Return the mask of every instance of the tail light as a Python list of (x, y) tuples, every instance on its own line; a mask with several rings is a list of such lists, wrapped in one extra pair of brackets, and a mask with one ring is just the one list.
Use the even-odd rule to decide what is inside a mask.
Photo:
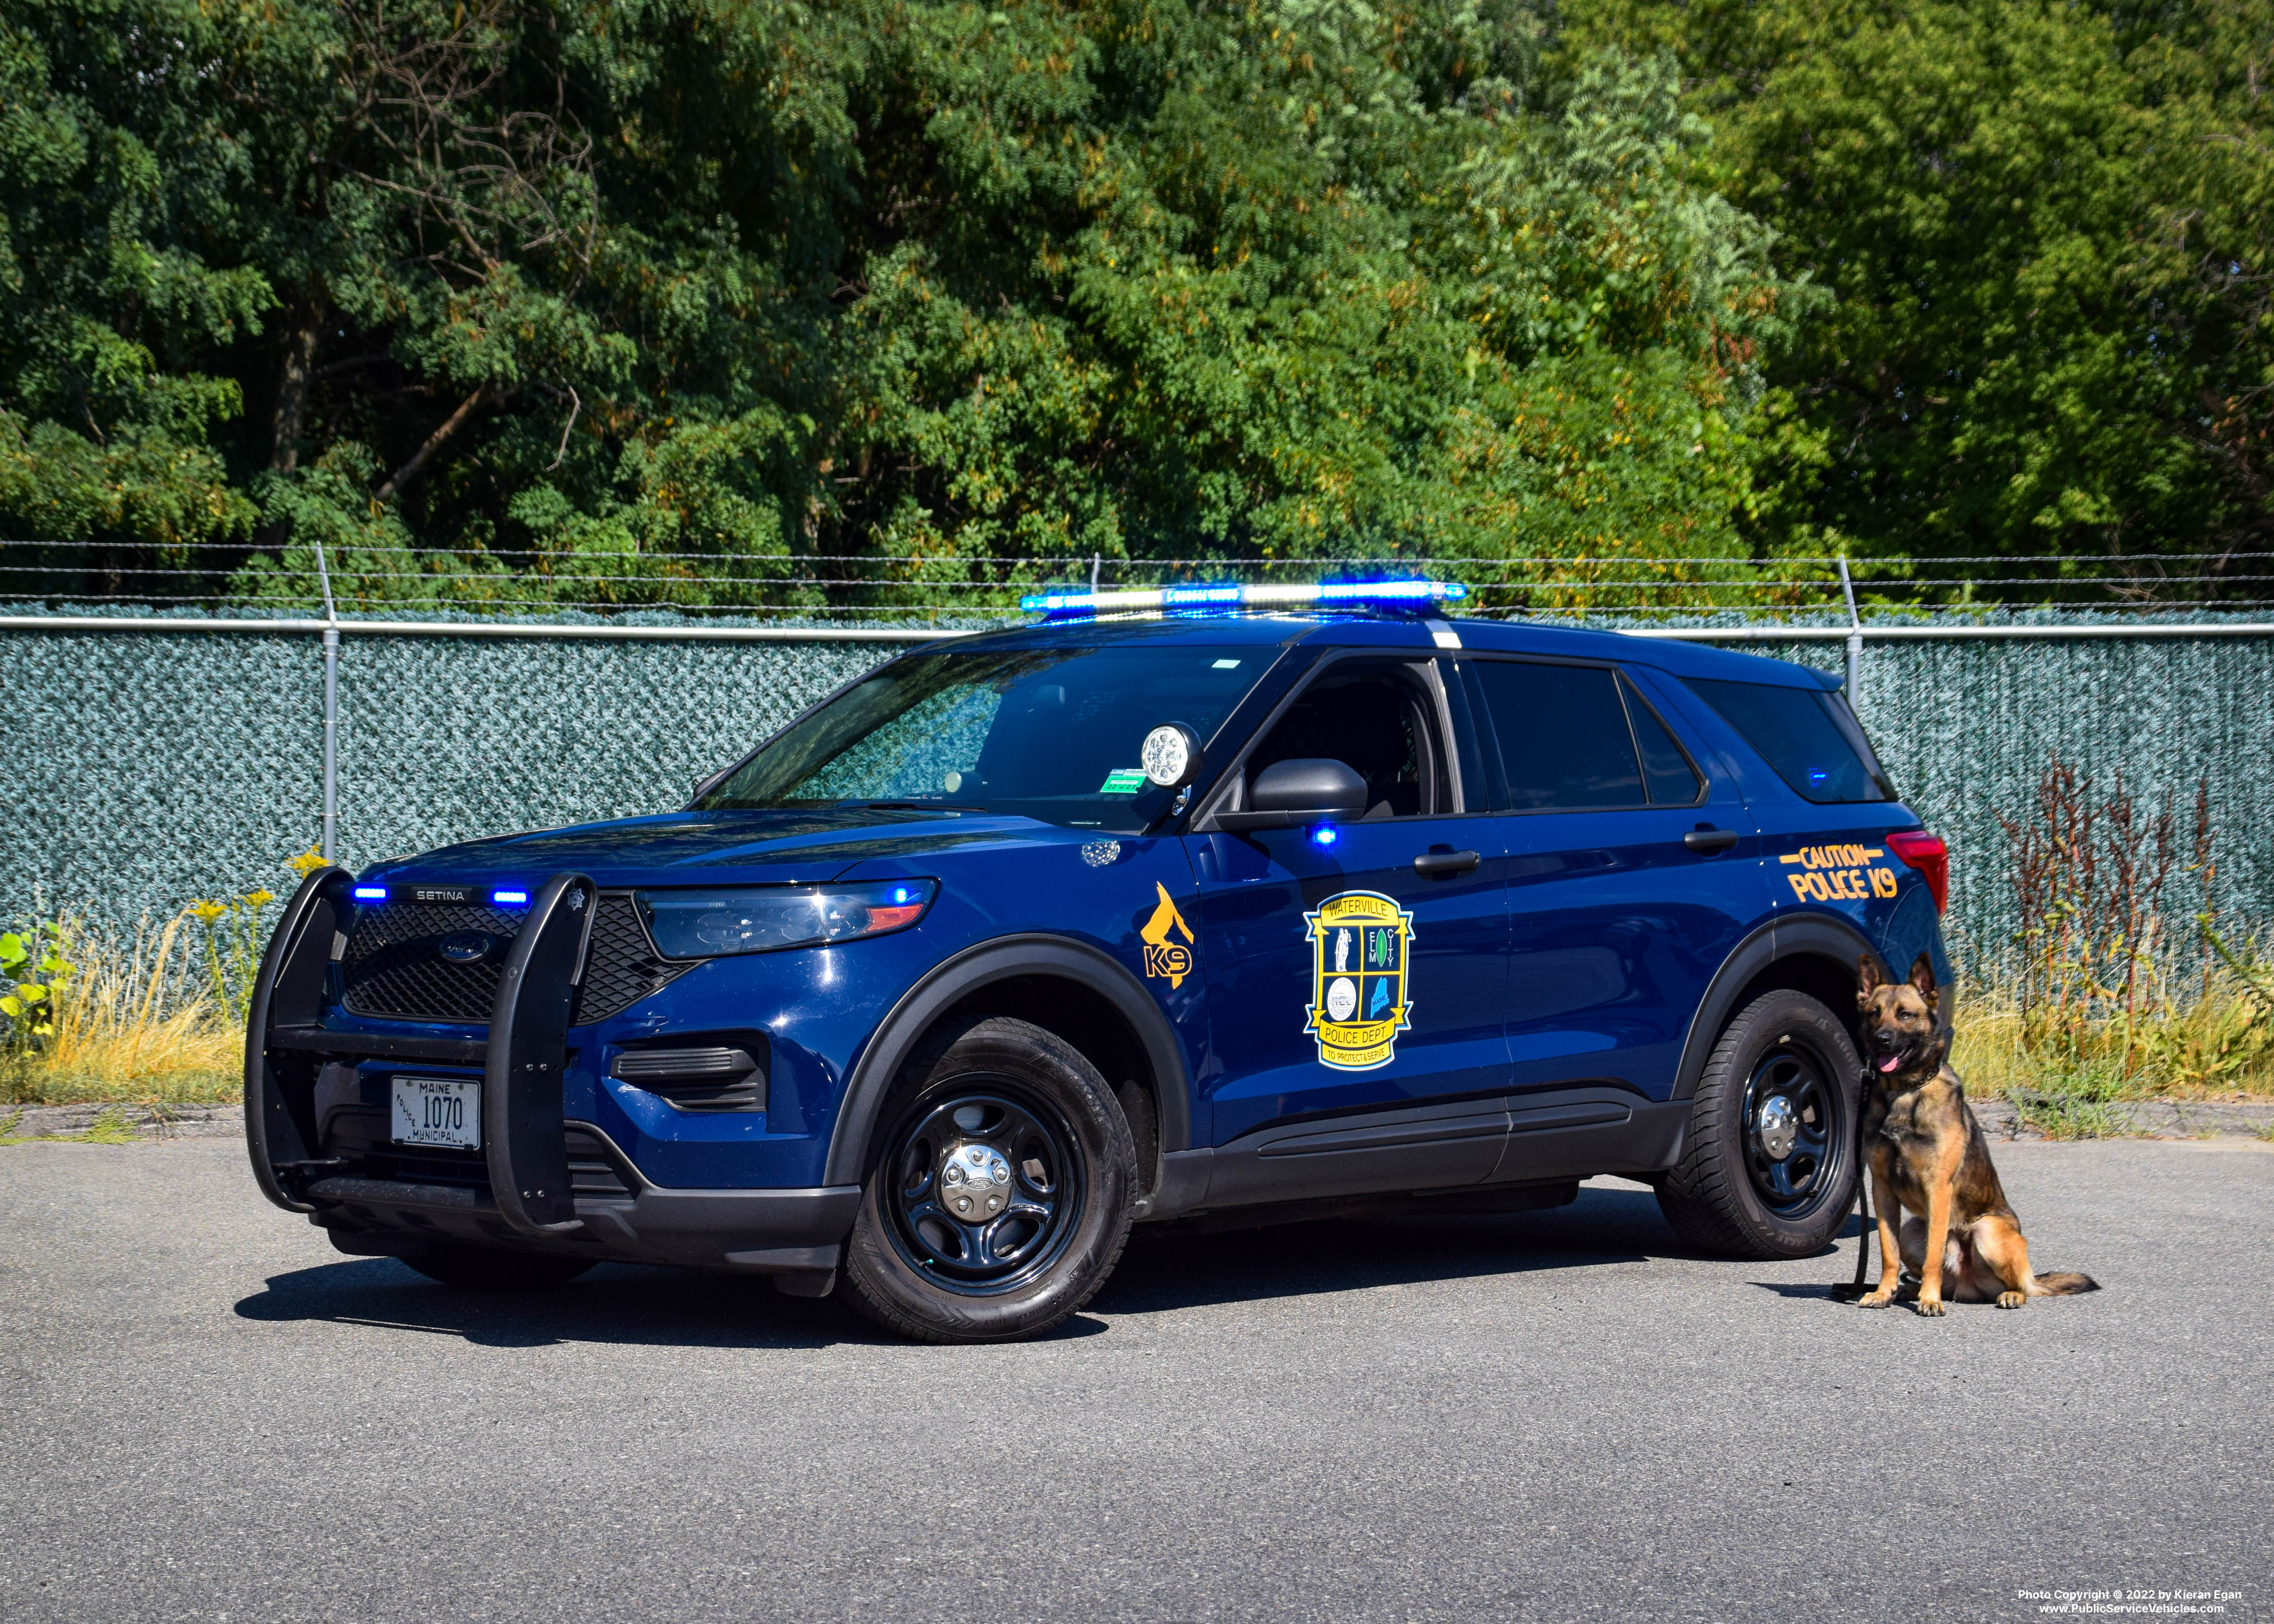
[(1939, 914), (1946, 911), (1948, 886), (1948, 850), (1942, 838), (1924, 831), (1894, 832), (1886, 837), (1886, 845), (1897, 857), (1921, 875), (1927, 883)]

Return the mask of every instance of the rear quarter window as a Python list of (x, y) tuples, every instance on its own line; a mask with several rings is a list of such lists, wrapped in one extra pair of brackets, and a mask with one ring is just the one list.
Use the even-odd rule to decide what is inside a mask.
[(1800, 796), (1818, 804), (1886, 801), (1896, 798), (1864, 734), (1844, 702), (1830, 691), (1765, 684), (1689, 679), (1685, 684), (1727, 721)]

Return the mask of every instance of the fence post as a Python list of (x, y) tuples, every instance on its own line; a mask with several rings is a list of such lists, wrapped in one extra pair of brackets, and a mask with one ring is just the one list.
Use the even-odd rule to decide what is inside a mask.
[(322, 656), (324, 670), (322, 821), (320, 854), (327, 863), (335, 860), (337, 814), (337, 736), (338, 720), (337, 684), (340, 633), (322, 542), (319, 538), (313, 544), (328, 620), (322, 634)]
[(1840, 578), (1849, 620), (1849, 629), (1846, 643), (1846, 695), (1851, 710), (1860, 715), (1860, 668), (1863, 640), (1861, 625), (1847, 558), (1844, 552), (1838, 558)]

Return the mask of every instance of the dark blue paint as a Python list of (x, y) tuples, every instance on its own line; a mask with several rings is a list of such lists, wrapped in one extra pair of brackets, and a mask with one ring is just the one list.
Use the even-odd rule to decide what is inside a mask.
[[(1901, 803), (1815, 808), (1796, 796), (1677, 678), (1699, 675), (1820, 688), (1826, 680), (1801, 667), (1690, 645), (1560, 628), (1458, 621), (1465, 648), (1620, 662), (1706, 771), (1707, 801), (1694, 808), (1514, 815), (1494, 811), (1473, 786), (1464, 815), (1236, 835), (1118, 836), (1108, 859), (1096, 832), (1017, 817), (923, 810), (674, 812), (468, 843), (373, 869), (365, 885), (442, 882), (534, 892), (553, 873), (576, 869), (606, 888), (800, 883), (907, 877), (937, 880), (939, 897), (917, 927), (870, 939), (710, 960), (614, 1019), (573, 1031), (565, 1109), (607, 1131), (658, 1184), (697, 1187), (805, 1186), (818, 1183), (848, 1079), (882, 1019), (937, 965), (975, 944), (1018, 933), (1050, 933), (1103, 949), (1156, 1000), (1177, 1034), (1190, 1079), (1193, 1143), (1222, 1144), (1285, 1116), (1607, 1079), (1664, 1099), (1697, 1003), (1730, 948), (1768, 919), (1803, 907), (1849, 918), (1901, 968), (1922, 950), (1948, 975), (1938, 921), (1921, 879), (1884, 850), (1886, 832), (1918, 824)], [(1413, 914), (1407, 992), (1412, 1019), (1387, 1064), (1358, 1072), (1323, 1066), (1304, 1019), (1314, 989), (1303, 914), (1349, 890), (1387, 894)], [(972, 641), (1073, 643), (1123, 639), (1286, 648), (1225, 729), (1244, 740), (1315, 656), (1334, 646), (1431, 653), (1429, 629), (1411, 620), (1260, 618), (1100, 625), (1060, 622)], [(624, 1043), (681, 1032), (755, 1027), (772, 1034), (766, 1111), (689, 1114), (605, 1075)], [(1894, 896), (1796, 896), (1784, 857), (1816, 846), (1878, 847)], [(1141, 936), (1167, 898), (1191, 936), (1192, 970), (1174, 987)], [(1453, 879), (1421, 878), (1412, 861), (1434, 847), (1479, 852), (1479, 867)], [(480, 1027), (365, 1020), (335, 1011), (332, 1026), (478, 1037)], [(1701, 823), (1740, 831), (1736, 848), (1707, 857), (1686, 850), (1681, 836)], [(1465, 779), (1479, 777), (1469, 742), (1456, 741)]]

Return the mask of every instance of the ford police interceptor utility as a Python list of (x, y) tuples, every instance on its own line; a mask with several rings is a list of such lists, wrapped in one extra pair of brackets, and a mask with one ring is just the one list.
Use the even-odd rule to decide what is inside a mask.
[(701, 787), (683, 811), (471, 842), (354, 874), (320, 869), (296, 893), (268, 951), (250, 1015), (247, 1134), (260, 1188), (352, 1254), (392, 1256), (438, 1281), (493, 1288), (561, 1282), (606, 1259), (771, 1275), (793, 1295), (844, 1292), (872, 1320), (911, 1337), (967, 1342), (1034, 1335), (1078, 1310), (1111, 1271), (1133, 1222), (1241, 1226), (1331, 1214), (1506, 1212), (1564, 1204), (1595, 1173), (1646, 1179), (1685, 1241), (1736, 1258), (1795, 1257), (1823, 1248), (1852, 1198), (1858, 1060), (1849, 1022), (1859, 955), (1903, 967), (1924, 951), (1944, 979), (1945, 848), (1897, 799), (1837, 688), (1811, 669), (1669, 640), (1442, 617), (1457, 585), (1403, 583), (1040, 597), (1041, 625), (929, 645), (851, 681)]

